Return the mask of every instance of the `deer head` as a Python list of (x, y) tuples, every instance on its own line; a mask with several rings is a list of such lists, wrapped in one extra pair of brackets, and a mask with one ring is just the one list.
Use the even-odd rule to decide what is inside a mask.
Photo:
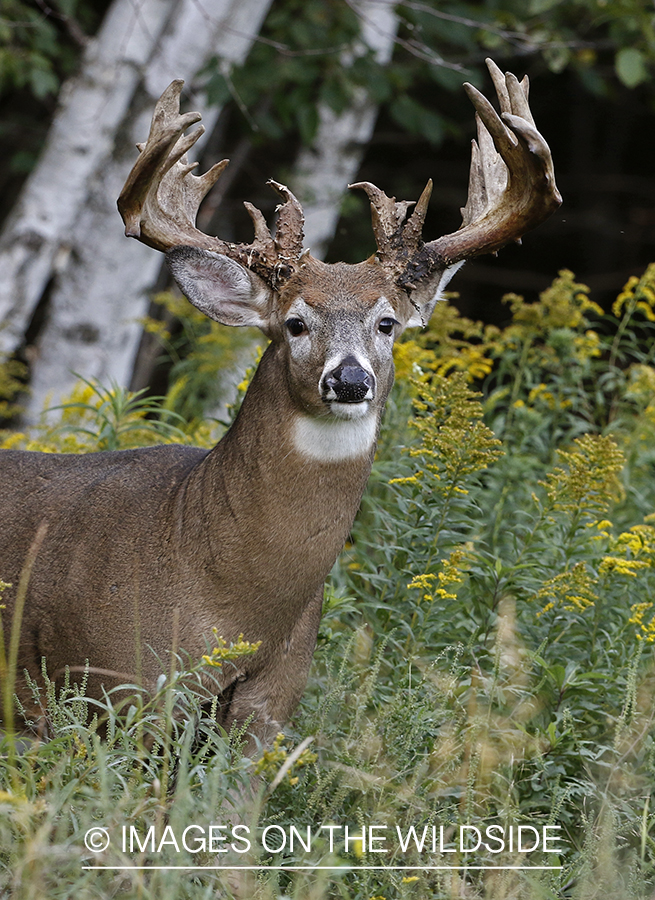
[(383, 405), (393, 378), (392, 342), (407, 327), (425, 325), (451, 276), (466, 259), (495, 251), (540, 223), (562, 202), (556, 186), (549, 148), (535, 127), (528, 103), (528, 77), (519, 82), (511, 72), (504, 76), (491, 60), (487, 61), (500, 103), (501, 114), (471, 85), (464, 86), (476, 110), (478, 140), (473, 142), (468, 199), (459, 231), (426, 243), (421, 233), (432, 188), (430, 180), (417, 204), (393, 199), (369, 182), (349, 186), (364, 190), (370, 199), (377, 254), (358, 265), (323, 264), (303, 248), (303, 211), (288, 187), (269, 181), (282, 198), (274, 237), (259, 210), (245, 202), (254, 226), (254, 240), (249, 244), (226, 242), (198, 231), (194, 223), (199, 204), (229, 163), (222, 160), (201, 177), (193, 175), (185, 155), (202, 133), (202, 127), (185, 137), (185, 130), (200, 119), (199, 113), (179, 114), (180, 81), (173, 82), (159, 100), (153, 118), (150, 135), (118, 201), (128, 234), (166, 253), (173, 276), (190, 301), (211, 318), (228, 325), (251, 325), (260, 328), (283, 353), (299, 410), (317, 418), (358, 419)]
[[(198, 309), (225, 325), (256, 325), (271, 339), (233, 425), (210, 452), (175, 444), (99, 454), (45, 454), (0, 450), (0, 573), (18, 585), (41, 522), (49, 522), (29, 579), (18, 668), (38, 681), (44, 656), (52, 674), (91, 664), (89, 692), (102, 697), (104, 683), (136, 671), (153, 687), (160, 673), (159, 661), (174, 645), (199, 660), (214, 628), (226, 641), (262, 641), (258, 651), (220, 674), (220, 719), (226, 728), (256, 716), (252, 729), (265, 742), (286, 721), (302, 694), (316, 639), (325, 581), (347, 537), (369, 475), (381, 413), (393, 379), (392, 345), (404, 328), (426, 323), (450, 275), (469, 257), (496, 250), (539, 223), (560, 204), (547, 145), (534, 127), (527, 101), (527, 86), (489, 64), (501, 106), (500, 117), (475, 89), (466, 87), (478, 114), (478, 140), (473, 146), (469, 195), (460, 230), (426, 244), (421, 236), (431, 184), (412, 210), (370, 184), (357, 185), (370, 196), (377, 253), (357, 265), (324, 264), (303, 249), (303, 213), (287, 187), (273, 183), (283, 200), (274, 237), (258, 211), (246, 203), (256, 231), (252, 244), (234, 244), (203, 234), (194, 225), (199, 203), (227, 165), (225, 160), (198, 178), (184, 156), (202, 131), (183, 136), (199, 114), (179, 112), (180, 81), (172, 83), (157, 104), (149, 137), (118, 201), (128, 234), (165, 253), (178, 284)], [(27, 705), (33, 693), (26, 681), (19, 692)], [(2, 595), (10, 614), (15, 595)]]

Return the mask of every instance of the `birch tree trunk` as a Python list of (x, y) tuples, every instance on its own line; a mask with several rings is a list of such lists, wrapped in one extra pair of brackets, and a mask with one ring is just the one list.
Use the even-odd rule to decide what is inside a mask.
[[(115, 0), (96, 39), (88, 47), (80, 74), (66, 85), (46, 148), (0, 238), (0, 351), (12, 352), (19, 347), (39, 302), (47, 295), (46, 321), (35, 348), (27, 420), (36, 418), (49, 394), (56, 400), (75, 383), (72, 371), (107, 382), (128, 383), (141, 330), (139, 320), (147, 312), (148, 294), (156, 282), (162, 257), (135, 241), (125, 239), (115, 201), (135, 158), (135, 143), (146, 138), (155, 101), (173, 78), (194, 79), (214, 54), (228, 67), (243, 61), (258, 32), (272, 0), (215, 0), (204, 4), (189, 0)], [(201, 85), (192, 85), (192, 107), (200, 110), (209, 131), (220, 111), (206, 106)]]
[[(374, 130), (378, 109), (365, 90), (360, 88), (355, 93), (352, 105), (340, 115), (324, 105), (319, 110), (319, 128), (312, 146), (301, 151), (296, 162), (292, 187), (304, 207), (306, 244), (316, 258), (323, 258), (334, 235), (339, 219), (341, 204), (348, 185), (354, 180)], [(353, 0), (351, 5), (361, 20), (361, 49), (369, 48), (374, 51), (378, 62), (383, 65), (390, 61), (397, 32), (398, 20), (394, 12), (395, 0)], [(344, 58), (344, 65), (349, 65), (349, 58)]]
[(97, 38), (90, 43), (85, 54), (81, 76), (70, 81), (62, 88), (59, 107), (52, 125), (46, 146), (0, 236), (0, 319), (3, 325), (0, 335), (0, 350), (11, 353), (21, 343), (27, 325), (51, 278), (64, 267), (70, 254), (73, 227), (88, 194), (87, 185), (103, 159), (111, 152), (117, 128), (125, 115), (139, 79), (139, 71), (151, 56), (156, 37), (160, 34), (178, 0), (148, 0), (141, 8), (141, 16), (135, 16), (130, 0), (117, 0), (110, 9)]

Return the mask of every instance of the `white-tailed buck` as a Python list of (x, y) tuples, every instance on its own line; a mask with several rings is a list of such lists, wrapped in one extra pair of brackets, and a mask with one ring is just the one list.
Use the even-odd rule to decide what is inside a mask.
[(227, 325), (257, 326), (270, 340), (232, 428), (211, 451), (172, 445), (80, 456), (0, 450), (0, 577), (15, 586), (3, 594), (5, 635), (25, 559), (42, 522), (48, 525), (31, 570), (20, 635), (17, 692), (27, 707), (32, 708), (22, 672), (39, 682), (43, 657), (51, 677), (90, 664), (89, 694), (138, 678), (151, 687), (161, 672), (160, 661), (175, 644), (197, 659), (213, 644), (212, 628), (226, 640), (262, 641), (258, 651), (225, 669), (218, 717), (225, 726), (254, 714), (252, 731), (264, 741), (289, 717), (304, 690), (321, 614), (324, 582), (347, 537), (370, 472), (382, 412), (393, 381), (392, 345), (405, 328), (426, 324), (443, 288), (465, 259), (495, 251), (544, 220), (560, 205), (548, 146), (535, 127), (528, 104), (528, 84), (488, 63), (502, 109), (500, 117), (475, 87), (465, 86), (478, 114), (478, 141), (473, 143), (468, 201), (460, 230), (425, 244), (421, 233), (431, 191), (430, 182), (416, 205), (395, 200), (370, 183), (357, 184), (370, 198), (377, 254), (358, 264), (323, 264), (303, 248), (303, 212), (287, 187), (270, 182), (283, 198), (273, 238), (258, 210), (246, 203), (256, 233), (252, 244), (228, 243), (200, 232), (194, 225), (199, 204), (225, 168), (225, 160), (198, 178), (184, 156), (203, 130), (183, 134), (201, 116), (178, 111), (182, 81), (173, 82), (156, 105), (150, 134), (118, 200), (128, 235), (166, 253), (173, 276), (188, 299), (207, 316)]

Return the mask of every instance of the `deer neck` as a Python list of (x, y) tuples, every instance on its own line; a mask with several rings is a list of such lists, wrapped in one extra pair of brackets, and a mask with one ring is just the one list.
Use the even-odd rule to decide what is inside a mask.
[(349, 533), (371, 469), (380, 417), (379, 411), (354, 422), (311, 418), (298, 410), (292, 400), (279, 351), (272, 343), (264, 354), (234, 424), (221, 441), (189, 475), (183, 491), (184, 514), (181, 518), (186, 546), (205, 547), (207, 569), (214, 570), (218, 582), (245, 575), (253, 614), (258, 603), (268, 619), (276, 614), (271, 605), (301, 608), (314, 596), (326, 578)]

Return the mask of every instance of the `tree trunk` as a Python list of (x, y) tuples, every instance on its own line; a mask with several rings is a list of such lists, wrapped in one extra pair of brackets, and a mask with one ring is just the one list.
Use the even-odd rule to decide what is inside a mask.
[[(319, 128), (313, 145), (300, 151), (293, 176), (292, 187), (304, 207), (306, 244), (316, 258), (323, 258), (335, 233), (340, 213), (341, 204), (348, 185), (354, 180), (374, 130), (378, 109), (364, 89), (358, 89), (349, 108), (339, 115), (326, 106), (319, 108)], [(379, 63), (384, 64), (390, 62), (398, 26), (393, 0), (354, 0), (352, 6), (360, 18), (362, 47), (373, 50)], [(348, 65), (350, 60), (345, 57), (343, 65)], [(354, 53), (360, 52), (360, 48), (355, 48)]]
[[(32, 354), (32, 392), (26, 418), (35, 419), (49, 394), (56, 400), (75, 383), (71, 368), (87, 377), (128, 384), (140, 333), (139, 319), (147, 312), (148, 294), (157, 280), (162, 256), (135, 241), (127, 241), (114, 203), (135, 158), (134, 143), (146, 138), (155, 101), (173, 78), (193, 79), (215, 54), (229, 67), (244, 60), (272, 0), (217, 0), (206, 6), (190, 0), (115, 0), (99, 33), (87, 51), (80, 74), (65, 85), (48, 144), (0, 238), (0, 346), (3, 352), (14, 352), (23, 342), (26, 331), (40, 301), (46, 302), (45, 323)], [(190, 106), (199, 109), (210, 130), (220, 110), (206, 107), (201, 84), (192, 85)]]
[(135, 16), (130, 0), (117, 0), (109, 11), (99, 34), (86, 51), (80, 76), (68, 82), (61, 91), (59, 108), (51, 128), (47, 144), (0, 236), (0, 319), (4, 323), (0, 335), (0, 349), (12, 353), (21, 343), (27, 326), (49, 282), (66, 264), (71, 252), (72, 233), (76, 219), (87, 198), (87, 185), (103, 159), (110, 153), (118, 126), (124, 117), (139, 78), (138, 72), (151, 56), (156, 37), (160, 34), (177, 0), (149, 0), (141, 7), (142, 16)]

